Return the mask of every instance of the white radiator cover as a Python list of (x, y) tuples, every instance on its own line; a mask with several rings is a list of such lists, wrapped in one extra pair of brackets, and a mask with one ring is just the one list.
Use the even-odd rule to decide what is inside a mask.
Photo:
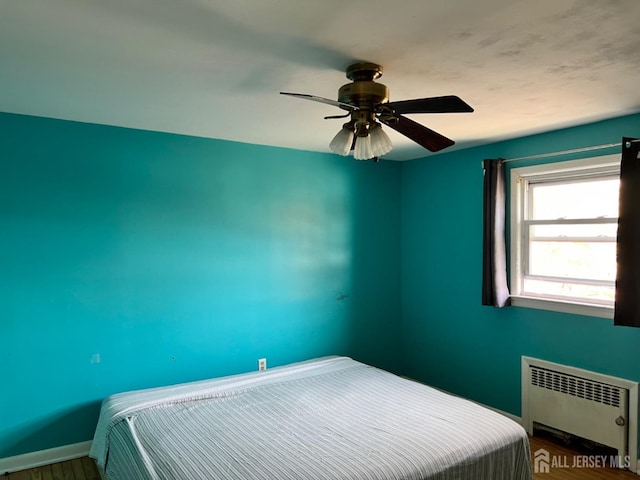
[(533, 424), (538, 423), (615, 448), (621, 457), (629, 455), (631, 463), (630, 469), (637, 473), (638, 395), (638, 383), (622, 379), (529, 357), (522, 357), (522, 417), (523, 425), (529, 434), (533, 434)]
[(617, 449), (620, 456), (625, 456), (628, 452), (628, 390), (620, 387), (604, 384), (587, 379), (536, 367), (530, 367), (531, 381), (529, 387), (529, 421), (543, 424)]

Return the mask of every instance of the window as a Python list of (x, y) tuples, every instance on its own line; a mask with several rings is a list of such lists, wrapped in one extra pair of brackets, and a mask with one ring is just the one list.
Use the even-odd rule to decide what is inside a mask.
[(511, 169), (511, 283), (512, 303), (516, 305), (611, 318), (613, 314), (616, 270), (616, 244), (619, 186), (619, 154), (601, 157)]

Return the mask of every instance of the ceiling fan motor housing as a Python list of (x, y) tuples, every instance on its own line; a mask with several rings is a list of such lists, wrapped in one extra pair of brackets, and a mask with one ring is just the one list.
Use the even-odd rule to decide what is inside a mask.
[(355, 81), (355, 82), (344, 85), (339, 89), (338, 96), (338, 101), (346, 103), (362, 108), (368, 108), (373, 109), (375, 104), (387, 102), (389, 98), (389, 90), (387, 86), (382, 84), (371, 81)]
[(376, 64), (370, 63), (356, 63), (348, 67), (346, 73), (346, 77), (354, 81), (339, 88), (338, 97), (338, 101), (356, 106), (362, 109), (368, 109), (373, 110), (374, 106), (379, 103), (383, 103), (389, 101), (389, 90), (387, 86), (373, 81), (382, 75), (382, 67)]

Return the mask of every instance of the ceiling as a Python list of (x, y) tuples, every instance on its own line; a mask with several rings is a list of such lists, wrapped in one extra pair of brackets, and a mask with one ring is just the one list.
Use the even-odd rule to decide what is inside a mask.
[[(457, 141), (454, 149), (640, 112), (640, 2), (636, 0), (366, 0), (40, 0), (4, 1), (0, 5), (0, 111), (49, 117), (324, 152), (343, 121), (322, 119), (343, 112), (335, 107), (278, 95), (280, 91), (307, 93), (337, 100), (337, 89), (347, 81), (344, 68), (355, 61), (375, 62), (384, 66), (381, 81), (391, 89), (391, 101), (455, 94), (475, 108), (475, 113), (407, 115), (413, 119)], [(388, 128), (395, 149), (383, 158), (402, 160), (424, 157), (430, 153)]]

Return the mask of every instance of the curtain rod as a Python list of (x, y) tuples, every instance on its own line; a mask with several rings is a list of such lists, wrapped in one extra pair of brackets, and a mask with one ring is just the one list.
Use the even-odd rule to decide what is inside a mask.
[(507, 159), (504, 160), (504, 163), (533, 159), (543, 158), (548, 157), (565, 155), (603, 149), (616, 147), (620, 147), (622, 145), (621, 141), (616, 143), (604, 144), (573, 149), (561, 151), (538, 154), (526, 156)]

